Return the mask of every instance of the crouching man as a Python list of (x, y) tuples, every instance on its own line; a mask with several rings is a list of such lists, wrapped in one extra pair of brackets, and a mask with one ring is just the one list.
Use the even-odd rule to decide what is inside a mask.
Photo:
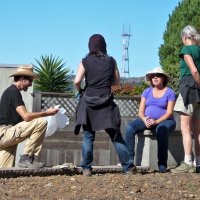
[(44, 117), (56, 114), (58, 111), (58, 109), (52, 108), (42, 112), (28, 112), (26, 108), (20, 91), (27, 91), (30, 86), (32, 86), (33, 79), (37, 79), (37, 75), (33, 71), (32, 65), (23, 65), (18, 67), (16, 73), (15, 73), (9, 77), (14, 77), (13, 85), (12, 83), (3, 93), (1, 97), (0, 104), (0, 168), (7, 168), (14, 167), (17, 147), (18, 144), (26, 139), (27, 139), (24, 151), (19, 160), (18, 167), (31, 168), (39, 168), (44, 167), (45, 164), (41, 162), (37, 162), (36, 159), (39, 154), (41, 150), (44, 137), (47, 126), (47, 122)]

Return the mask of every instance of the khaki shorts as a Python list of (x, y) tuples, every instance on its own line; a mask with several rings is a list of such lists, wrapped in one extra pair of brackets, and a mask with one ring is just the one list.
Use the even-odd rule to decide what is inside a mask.
[(200, 118), (200, 105), (199, 103), (189, 104), (187, 108), (185, 107), (182, 96), (181, 95), (180, 93), (176, 101), (174, 109), (175, 112), (181, 112), (186, 114), (195, 118)]

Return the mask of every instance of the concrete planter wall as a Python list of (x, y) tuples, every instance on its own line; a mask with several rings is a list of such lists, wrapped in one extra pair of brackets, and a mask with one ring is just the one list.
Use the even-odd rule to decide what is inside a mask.
[[(77, 166), (79, 166), (82, 158), (81, 154), (82, 134), (81, 132), (78, 136), (74, 135), (73, 131), (74, 123), (73, 124), (74, 117), (70, 117), (70, 125), (65, 128), (66, 129), (59, 130), (53, 135), (45, 139), (42, 151), (40, 155), (40, 160), (46, 162), (47, 166), (51, 166), (66, 163), (72, 163)], [(147, 166), (153, 169), (157, 169), (157, 141), (154, 135), (147, 133), (139, 134), (136, 140), (137, 143), (135, 152), (136, 152), (135, 164), (138, 166)], [(111, 141), (107, 134), (103, 131), (96, 133), (96, 139), (94, 145), (94, 158), (93, 165), (115, 165), (119, 162), (118, 157)], [(174, 167), (178, 164), (183, 160), (183, 153), (182, 138), (181, 134), (179, 130), (179, 119), (176, 114), (177, 125), (177, 129), (173, 133), (169, 135), (169, 141), (168, 164), (169, 167)], [(124, 132), (127, 122), (132, 118), (122, 118), (122, 125), (121, 127), (122, 133), (124, 136)]]

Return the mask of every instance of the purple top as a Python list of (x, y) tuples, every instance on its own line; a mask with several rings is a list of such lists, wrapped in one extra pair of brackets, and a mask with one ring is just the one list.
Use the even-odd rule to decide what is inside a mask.
[[(162, 97), (158, 98), (155, 98), (153, 95), (153, 87), (149, 87), (143, 91), (142, 96), (143, 97), (146, 99), (145, 110), (145, 116), (147, 116), (155, 120), (159, 118), (165, 114), (167, 110), (167, 106), (169, 101), (175, 101), (176, 99), (175, 93), (174, 92), (171, 88), (167, 88), (167, 89)], [(172, 116), (171, 120), (173, 118)]]

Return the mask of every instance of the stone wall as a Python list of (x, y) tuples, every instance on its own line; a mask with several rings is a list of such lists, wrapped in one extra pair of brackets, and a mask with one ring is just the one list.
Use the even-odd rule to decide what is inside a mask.
[[(81, 155), (82, 133), (77, 136), (73, 134), (74, 122), (74, 117), (70, 117), (70, 125), (65, 128), (66, 129), (59, 130), (53, 135), (45, 139), (42, 151), (40, 155), (40, 160), (45, 162), (48, 166), (59, 165), (65, 163), (72, 163), (77, 166), (79, 166), (82, 158)], [(136, 150), (135, 164), (138, 166), (147, 166), (156, 169), (157, 167), (157, 141), (155, 137), (151, 134), (145, 134), (140, 133), (136, 139)], [(94, 145), (94, 158), (93, 165), (115, 165), (119, 162), (118, 157), (111, 141), (107, 134), (103, 131), (96, 133), (96, 137)], [(168, 166), (175, 166), (181, 162), (183, 158), (183, 153), (182, 138), (181, 134), (179, 130), (179, 120), (178, 115), (174, 115), (177, 123), (176, 131), (169, 135), (169, 139)], [(122, 124), (121, 128), (123, 136), (127, 122), (131, 120), (131, 118), (122, 118)]]

